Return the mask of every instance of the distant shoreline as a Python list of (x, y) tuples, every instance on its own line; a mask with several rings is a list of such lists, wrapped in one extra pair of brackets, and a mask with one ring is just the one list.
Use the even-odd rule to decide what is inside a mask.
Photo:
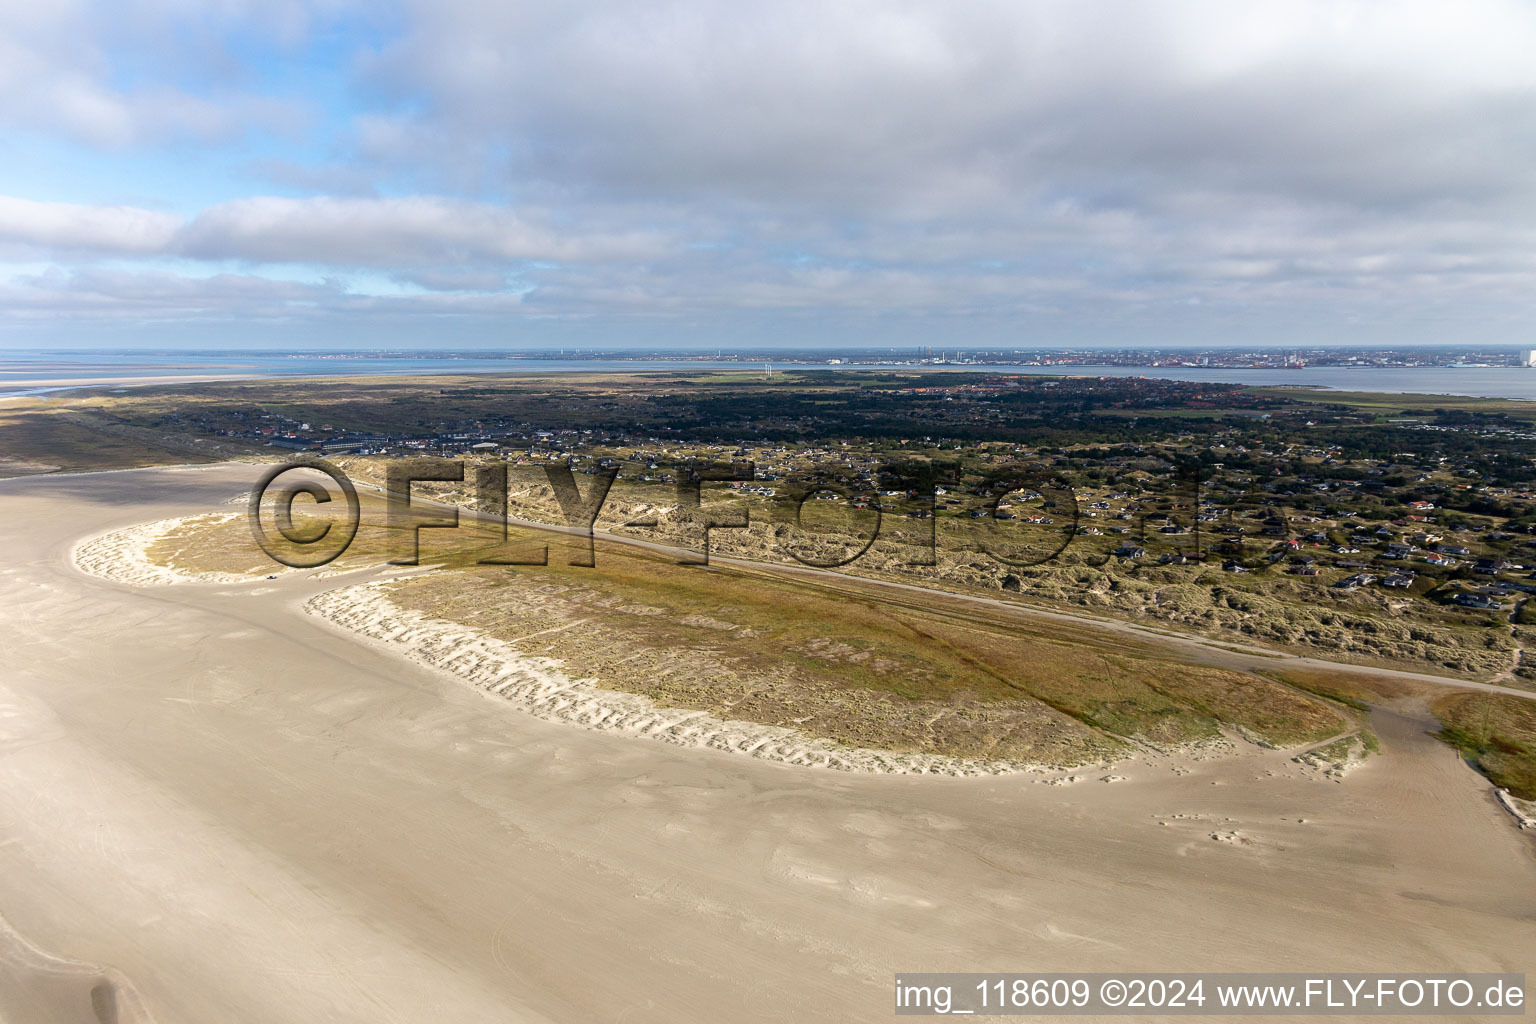
[(148, 375), (132, 377), (58, 378), (16, 382), (17, 390), (6, 390), (13, 385), (0, 381), (0, 399), (27, 397), (93, 387), (116, 387), (145, 386), (157, 384), (207, 383), (248, 379), (270, 379), (266, 377), (253, 377), (246, 375)]
[(1035, 365), (1019, 364), (808, 363), (795, 362), (764, 365), (737, 361), (507, 358), (376, 358), (264, 357), (258, 365), (244, 354), (228, 373), (164, 374), (152, 363), (125, 363), (122, 375), (41, 376), (30, 379), (5, 379), (28, 372), (0, 359), (0, 400), (42, 396), (86, 388), (117, 388), (255, 380), (317, 380), (455, 376), (538, 376), (657, 373), (762, 375), (784, 373), (967, 373), (1038, 377), (1140, 379), (1257, 387), (1303, 388), (1320, 393), (1329, 391), (1536, 401), (1536, 369), (1494, 366), (1356, 367), (1320, 366), (1292, 370), (1278, 367), (1219, 368), (1070, 364)]

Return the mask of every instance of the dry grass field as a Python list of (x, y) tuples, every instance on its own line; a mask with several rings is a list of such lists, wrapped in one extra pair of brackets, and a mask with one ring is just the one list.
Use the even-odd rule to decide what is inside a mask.
[(1454, 693), (1436, 699), (1431, 706), (1444, 725), (1441, 738), (1453, 744), (1476, 766), (1496, 784), (1527, 800), (1536, 800), (1536, 702), (1486, 693)]
[[(421, 531), (421, 562), (442, 567), (392, 586), (394, 603), (510, 640), (524, 652), (560, 658), (573, 675), (596, 678), (606, 688), (643, 694), (665, 706), (705, 711), (720, 717), (790, 727), (809, 735), (857, 746), (1056, 763), (1081, 763), (1147, 745), (1164, 748), (1239, 731), (1260, 742), (1287, 745), (1320, 740), (1352, 729), (1353, 708), (1273, 679), (1190, 663), (1152, 646), (1092, 630), (1025, 624), (1005, 610), (965, 609), (914, 594), (882, 593), (856, 579), (798, 577), (767, 567), (680, 565), (667, 556), (600, 539), (593, 568), (567, 565), (565, 541), (554, 534), (513, 529), (508, 549), (526, 555), (550, 541), (549, 565), (477, 565), (492, 539), (483, 523), (461, 529)], [(244, 517), (206, 519), (152, 548), (153, 559), (186, 571), (259, 572), (275, 567), (256, 546)], [(401, 534), (388, 526), (384, 501), (365, 492), (363, 523), (351, 548), (330, 570), (376, 565), (399, 553)]]

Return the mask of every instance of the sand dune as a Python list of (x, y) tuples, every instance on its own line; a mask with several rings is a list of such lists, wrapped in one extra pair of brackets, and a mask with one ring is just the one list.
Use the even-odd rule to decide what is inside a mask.
[[(966, 776), (1058, 771), (1062, 766), (845, 747), (784, 728), (743, 721), (726, 721), (701, 712), (662, 707), (642, 696), (601, 688), (598, 680), (571, 678), (558, 660), (524, 654), (511, 645), (464, 626), (400, 608), (388, 600), (387, 581), (376, 581), (315, 596), (305, 605), (306, 610), (365, 639), (385, 644), (400, 656), (449, 673), (540, 718), (595, 729), (616, 731), (682, 746), (702, 747), (792, 764), (856, 772)], [(243, 513), (211, 513), (159, 520), (105, 533), (79, 543), (71, 555), (80, 570), (111, 581), (137, 586), (158, 586), (188, 583), (237, 584), (266, 579), (269, 574), (192, 573), (158, 564), (147, 553), (157, 541), (191, 527), (236, 519)], [(369, 570), (373, 567), (311, 570), (311, 579), (327, 579)], [(237, 495), (226, 504), (242, 503), (246, 498)]]
[(1498, 789), (1497, 798), (1500, 804), (1514, 819), (1522, 830), (1536, 830), (1536, 801), (1526, 801), (1517, 799), (1507, 789)]
[(400, 608), (388, 599), (388, 583), (375, 582), (331, 591), (308, 600), (305, 610), (419, 663), (451, 674), (542, 719), (568, 723), (591, 729), (610, 730), (684, 746), (702, 747), (792, 764), (856, 772), (966, 776), (1049, 770), (1055, 768), (1000, 760), (983, 760), (845, 747), (779, 727), (717, 718), (701, 712), (660, 707), (646, 697), (601, 688), (596, 680), (570, 677), (558, 659), (524, 654), (513, 645), (461, 625)]
[(203, 515), (168, 518), (103, 533), (83, 540), (72, 549), (72, 560), (83, 572), (116, 582), (139, 586), (173, 585), (183, 583), (239, 583), (263, 578), (269, 574), (238, 574), (214, 572), (190, 573), (169, 568), (151, 560), (147, 552), (158, 541), (196, 524), (226, 522), (242, 517), (242, 513), (208, 513)]

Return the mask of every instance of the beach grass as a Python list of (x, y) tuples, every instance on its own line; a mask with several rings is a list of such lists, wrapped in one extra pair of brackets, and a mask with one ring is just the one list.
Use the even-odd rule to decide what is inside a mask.
[(1479, 770), (1493, 782), (1523, 799), (1536, 799), (1536, 702), (1488, 693), (1460, 692), (1439, 697), (1431, 705), (1443, 724), (1440, 737), (1454, 746)]
[[(1109, 635), (1091, 626), (1033, 622), (1004, 608), (985, 609), (935, 593), (892, 591), (853, 577), (796, 575), (771, 566), (681, 565), (668, 555), (598, 539), (594, 567), (572, 565), (571, 541), (555, 533), (514, 527), (500, 552), (526, 559), (548, 545), (547, 565), (481, 565), (496, 549), (495, 525), (466, 519), (460, 530), (421, 530), (420, 563), (438, 568), (392, 586), (392, 602), (515, 642), (520, 651), (560, 658), (574, 675), (595, 677), (604, 687), (644, 694), (661, 704), (796, 729), (850, 745), (1070, 763), (1106, 757), (1137, 743), (1163, 747), (1214, 739), (1230, 728), (1281, 746), (1334, 736), (1347, 726), (1346, 708), (1339, 702), (1260, 675), (1188, 663), (1149, 641)], [(153, 560), (182, 570), (257, 573), (280, 568), (261, 552), (243, 515), (198, 523), (160, 539), (149, 552)], [(385, 500), (365, 491), (357, 538), (330, 571), (377, 565), (402, 554), (410, 539), (398, 524), (391, 525)], [(335, 510), (296, 503), (295, 526)]]

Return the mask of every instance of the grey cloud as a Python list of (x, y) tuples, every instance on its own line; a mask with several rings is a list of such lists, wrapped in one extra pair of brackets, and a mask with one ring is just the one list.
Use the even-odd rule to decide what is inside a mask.
[(684, 197), (725, 196), (756, 202), (827, 200), (847, 209), (884, 215), (975, 208), (1039, 189), (1104, 191), (1182, 174), (1222, 187), (1307, 188), (1357, 197), (1368, 188), (1459, 194), (1465, 184), (1530, 193), (1529, 177), (1511, 158), (1530, 153), (1536, 127), (1529, 43), (1536, 38), (1536, 10), (1504, 2), (1459, 6), (1297, 2), (1230, 5), (1109, 3), (824, 4), (795, 0), (760, 8), (725, 2), (602, 3), (541, 8), (467, 0), (436, 0), (420, 7), (412, 30), (372, 71), (391, 92), (417, 88), (432, 101), (375, 133), (378, 146), (467, 153), (489, 141), (507, 143), (508, 173), (605, 189)]
[[(763, 6), (708, 0), (530, 5), (478, 0), (406, 0), (402, 33), (356, 66), (360, 110), (315, 166), (269, 162), (274, 188), (325, 195), (235, 197), (179, 221), (146, 211), (0, 207), (0, 254), (93, 253), (247, 267), (313, 264), (414, 285), (428, 294), (370, 295), (338, 286), (308, 300), (226, 298), (232, 308), (274, 310), (272, 316), (534, 316), (727, 324), (816, 317), (850, 330), (890, 315), (1008, 337), (1012, 320), (1149, 336), (1274, 325), (1412, 324), (1454, 315), (1512, 336), (1536, 327), (1536, 60), (1536, 7), (1510, 0), (1383, 4), (1358, 0), (1202, 2), (785, 2)], [(11, 33), (53, 89), (53, 114), (86, 134), (126, 123), (130, 136), (159, 132), (141, 94), (116, 95), (92, 45), (72, 64), (59, 55), (67, 20)], [(205, 68), (227, 90), (222, 101), (163, 92), (173, 117), (207, 136), (281, 113)], [(285, 2), (276, 36), (296, 40), (334, 11)], [(138, 0), (146, 25), (176, 20), (174, 0)], [(220, 24), (256, 24), (258, 4), (227, 0)]]
[(656, 233), (638, 229), (618, 234), (587, 235), (580, 232), (563, 232), (535, 223), (506, 207), (429, 197), (362, 199), (257, 197), (226, 202), (206, 209), (181, 231), (175, 244), (182, 254), (201, 259), (234, 259), (274, 262), (312, 262), (384, 267), (538, 260), (596, 260), (643, 257), (657, 252), (666, 242)]
[(535, 222), (505, 207), (436, 197), (376, 198), (313, 198), (253, 197), (209, 206), (188, 221), (171, 214), (137, 208), (37, 202), (0, 195), (0, 245), (34, 248), (43, 252), (78, 249), (108, 254), (126, 253), (254, 263), (295, 263), (382, 268), (497, 265), (527, 261), (597, 261), (644, 258), (662, 253), (670, 243), (661, 232), (637, 228), (597, 233), (563, 230)]
[(464, 271), (460, 272), (423, 270), (400, 275), (398, 279), (406, 283), (413, 284), (430, 291), (449, 292), (496, 292), (507, 288), (507, 274), (492, 271), (484, 272)]
[(302, 322), (325, 321), (352, 315), (385, 316), (494, 316), (518, 311), (522, 302), (514, 295), (463, 295), (379, 296), (353, 293), (337, 281), (314, 283), (243, 274), (218, 274), (200, 277), (157, 271), (129, 271), (99, 267), (69, 272), (56, 268), (42, 274), (17, 276), (0, 285), (0, 303), (13, 319), (64, 317), (103, 320), (146, 320), (189, 317), (222, 320), (252, 317)]

